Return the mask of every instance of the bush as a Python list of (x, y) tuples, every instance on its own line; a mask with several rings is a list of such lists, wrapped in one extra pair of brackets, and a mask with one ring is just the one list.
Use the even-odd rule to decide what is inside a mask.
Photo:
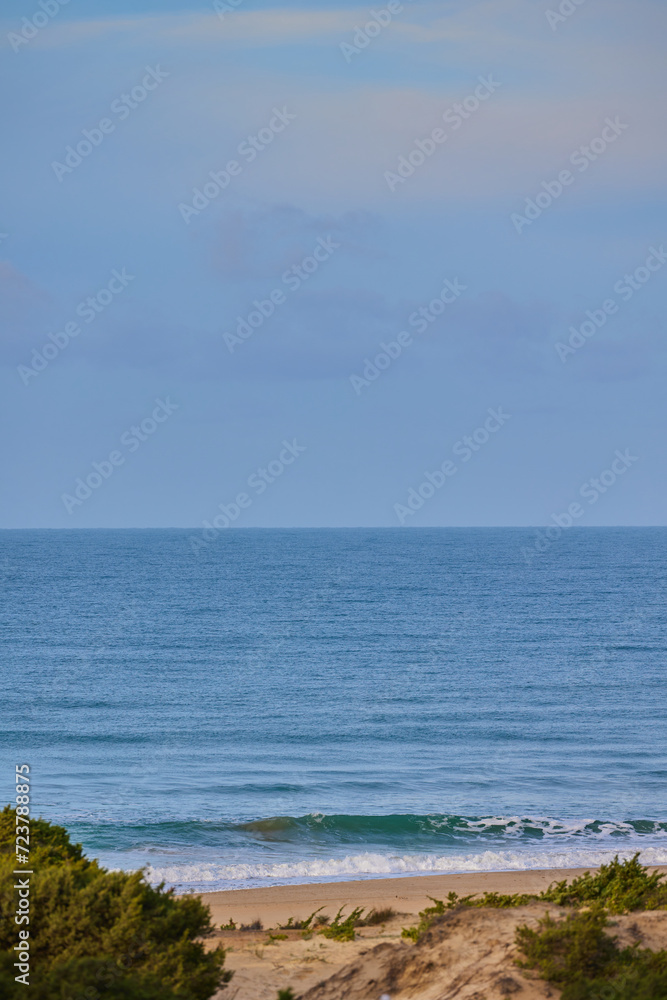
[(603, 909), (597, 908), (589, 911), (568, 914), (563, 921), (554, 921), (548, 914), (539, 922), (537, 931), (524, 926), (517, 929), (516, 942), (527, 957), (523, 967), (538, 968), (542, 977), (560, 985), (567, 984), (578, 978), (597, 978), (618, 954), (612, 938), (603, 932), (609, 921)]
[[(221, 948), (206, 952), (200, 939), (211, 933), (210, 911), (195, 897), (178, 898), (161, 886), (155, 890), (147, 884), (141, 871), (133, 873), (109, 872), (84, 856), (80, 845), (72, 845), (65, 829), (40, 819), (30, 821), (30, 924), (20, 925), (29, 931), (31, 961), (30, 990), (32, 1000), (207, 1000), (232, 977), (224, 968), (224, 952)], [(14, 886), (16, 813), (9, 805), (0, 814), (0, 995), (8, 1000), (24, 996), (24, 985), (16, 982), (14, 965), (19, 927), (13, 922), (17, 896)]]
[(542, 977), (562, 988), (562, 1000), (599, 1000), (604, 997), (611, 997), (615, 1000), (665, 1000), (667, 996), (667, 951), (654, 952), (634, 946), (620, 950), (612, 938), (605, 933), (608, 921), (604, 908), (598, 904), (590, 910), (571, 913), (564, 920), (555, 921), (548, 915), (540, 921), (537, 931), (524, 926), (517, 929), (516, 940), (527, 959), (519, 964), (525, 968), (536, 968)]
[(565, 880), (551, 886), (539, 898), (562, 905), (602, 904), (611, 914), (637, 910), (659, 909), (667, 907), (667, 885), (661, 884), (666, 875), (658, 873), (650, 874), (645, 866), (640, 865), (638, 852), (632, 859), (620, 863), (617, 856), (608, 865), (602, 865), (594, 876), (587, 872), (568, 885)]

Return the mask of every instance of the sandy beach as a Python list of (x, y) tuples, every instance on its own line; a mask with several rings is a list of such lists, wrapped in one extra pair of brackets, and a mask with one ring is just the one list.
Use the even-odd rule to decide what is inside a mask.
[[(200, 898), (210, 906), (216, 932), (207, 946), (221, 945), (227, 950), (226, 967), (235, 971), (230, 985), (218, 994), (219, 1000), (275, 1000), (278, 989), (292, 988), (296, 996), (309, 1000), (374, 1000), (391, 986), (391, 1000), (441, 1000), (446, 997), (499, 998), (518, 991), (525, 1000), (558, 997), (560, 991), (516, 967), (515, 932), (519, 925), (535, 926), (547, 911), (557, 918), (565, 913), (553, 904), (533, 903), (514, 909), (463, 909), (450, 914), (438, 941), (416, 947), (401, 937), (402, 928), (413, 925), (418, 911), (430, 904), (429, 897), (444, 899), (452, 891), (460, 895), (490, 891), (505, 893), (538, 893), (556, 881), (571, 880), (588, 869), (549, 869), (441, 875), (283, 886), (203, 893)], [(318, 935), (283, 929), (291, 917), (296, 922), (321, 907), (332, 918), (340, 908), (391, 909), (396, 913), (383, 924), (359, 928), (355, 941), (335, 942)], [(667, 911), (618, 917), (615, 931), (628, 943), (641, 942), (655, 949), (667, 946)], [(261, 920), (261, 929), (240, 929)], [(237, 930), (220, 930), (232, 920)]]
[(429, 897), (444, 898), (452, 891), (461, 896), (488, 891), (507, 893), (539, 893), (554, 881), (571, 880), (586, 870), (582, 868), (450, 874), (280, 886), (203, 893), (200, 898), (211, 907), (214, 925), (219, 926), (232, 920), (238, 924), (247, 924), (259, 918), (267, 929), (287, 922), (289, 918), (303, 919), (321, 906), (332, 917), (340, 907), (361, 906), (368, 910), (390, 907), (403, 914), (415, 915), (429, 904)]

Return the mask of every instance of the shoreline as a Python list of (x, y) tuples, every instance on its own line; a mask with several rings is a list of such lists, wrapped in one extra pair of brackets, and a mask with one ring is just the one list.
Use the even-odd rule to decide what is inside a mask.
[[(321, 906), (332, 918), (341, 906), (348, 910), (358, 905), (367, 910), (391, 907), (400, 914), (415, 915), (430, 904), (429, 896), (445, 899), (452, 890), (461, 896), (492, 891), (503, 893), (539, 893), (556, 881), (571, 880), (586, 871), (595, 872), (598, 866), (585, 868), (555, 868), (535, 870), (485, 872), (414, 876), (250, 888), (194, 893), (210, 907), (213, 923), (218, 926), (232, 920), (238, 925), (249, 924), (259, 918), (267, 929), (287, 922), (290, 918), (303, 919)], [(650, 871), (667, 871), (664, 866), (650, 866)]]

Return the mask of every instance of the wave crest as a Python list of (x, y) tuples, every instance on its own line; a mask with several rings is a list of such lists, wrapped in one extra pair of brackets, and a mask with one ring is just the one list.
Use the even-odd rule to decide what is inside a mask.
[(379, 816), (310, 814), (302, 817), (277, 816), (239, 824), (236, 829), (257, 839), (283, 841), (381, 842), (390, 844), (415, 839), (421, 843), (427, 840), (454, 845), (482, 838), (496, 840), (500, 838), (555, 839), (567, 837), (596, 838), (639, 836), (667, 837), (667, 823), (648, 820), (561, 820), (548, 817), (504, 816), (471, 817), (443, 814), (414, 815), (400, 814)]

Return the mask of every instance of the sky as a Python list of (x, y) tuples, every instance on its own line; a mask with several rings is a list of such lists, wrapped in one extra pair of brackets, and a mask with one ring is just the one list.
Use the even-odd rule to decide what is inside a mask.
[(665, 524), (664, 309), (667, 280), (667, 218), (665, 210), (664, 43), (667, 13), (663, 0), (456, 0), (310, 4), (237, 0), (228, 3), (5, 0), (0, 23), (3, 155), (0, 165), (0, 390), (3, 423), (1, 526), (7, 528), (473, 526), (576, 524), (581, 526)]

